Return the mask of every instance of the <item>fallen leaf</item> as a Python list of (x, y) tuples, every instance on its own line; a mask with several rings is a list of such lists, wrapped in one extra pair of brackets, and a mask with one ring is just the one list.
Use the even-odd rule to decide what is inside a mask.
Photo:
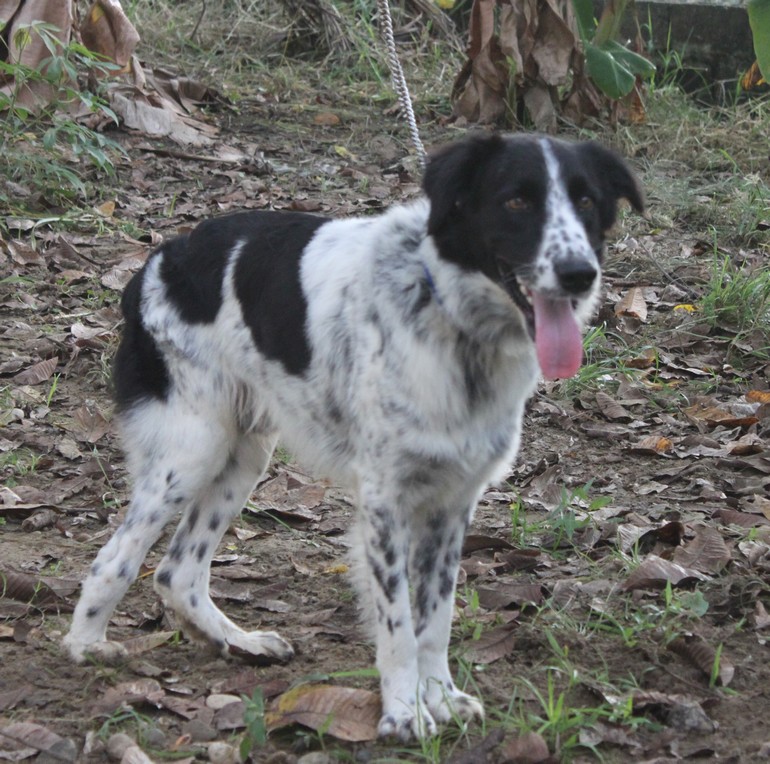
[(761, 601), (757, 600), (756, 602), (754, 611), (750, 617), (750, 619), (755, 629), (760, 630), (770, 627), (770, 616)]
[(711, 527), (699, 526), (696, 531), (694, 538), (684, 546), (674, 550), (673, 561), (687, 568), (693, 568), (704, 573), (714, 574), (723, 569), (731, 560), (731, 554), (720, 533)]
[(626, 409), (606, 393), (600, 391), (596, 394), (595, 399), (600, 411), (607, 419), (621, 421), (632, 421), (634, 418)]
[(654, 367), (657, 363), (658, 359), (658, 353), (656, 349), (652, 348), (645, 348), (635, 356), (627, 359), (623, 363), (630, 368), (643, 369)]
[(500, 549), (513, 550), (514, 546), (509, 542), (504, 539), (490, 536), (469, 534), (464, 540), (462, 552), (466, 557), (474, 552), (486, 549)]
[(381, 710), (381, 704), (379, 694), (366, 690), (330, 685), (300, 685), (281, 695), (272, 702), (265, 718), (268, 729), (272, 730), (292, 724), (299, 724), (349, 742), (375, 741)]
[(20, 385), (34, 385), (47, 380), (53, 375), (59, 362), (59, 358), (55, 356), (54, 357), (41, 361), (16, 374), (12, 379), (13, 382)]
[(668, 438), (657, 435), (651, 435), (641, 439), (639, 442), (629, 448), (630, 451), (634, 453), (654, 455), (665, 455), (669, 453), (673, 450), (674, 446), (673, 442)]
[[(72, 608), (63, 598), (71, 593), (77, 588), (77, 583), (66, 582), (62, 579), (45, 578), (5, 568), (0, 568), (0, 598), (7, 598), (32, 605), (36, 608), (44, 610), (57, 610), (68, 611)], [(57, 589), (48, 582), (55, 581), (57, 585)], [(62, 588), (58, 589), (59, 580), (63, 584)]]
[(116, 206), (116, 202), (111, 200), (94, 207), (94, 209), (101, 217), (109, 218), (113, 216)]
[(714, 648), (698, 635), (685, 635), (674, 640), (668, 645), (668, 649), (686, 659), (702, 671), (705, 676), (710, 679), (714, 677), (720, 686), (726, 686), (732, 681), (735, 671), (733, 664), (726, 658), (723, 651)]
[(647, 320), (648, 311), (643, 288), (639, 287), (633, 287), (627, 291), (625, 295), (616, 304), (614, 310), (616, 316), (627, 316), (638, 319), (643, 322)]
[(501, 762), (508, 764), (538, 764), (551, 761), (549, 750), (544, 738), (537, 732), (529, 731), (508, 741), (499, 752)]
[(734, 524), (744, 528), (748, 528), (765, 525), (770, 525), (770, 521), (762, 515), (730, 509), (721, 509), (716, 512), (716, 516), (726, 525)]
[(471, 642), (467, 642), (468, 648), (466, 655), (467, 659), (476, 664), (489, 664), (509, 654), (514, 650), (515, 638), (514, 632), (518, 624), (512, 622), (483, 633), (479, 639)]
[(496, 610), (503, 609), (512, 605), (537, 604), (541, 603), (544, 597), (541, 585), (537, 583), (519, 583), (501, 582), (492, 587), (478, 587), (477, 592), (480, 605), (489, 610)]
[(154, 649), (164, 644), (176, 636), (179, 633), (175, 631), (163, 631), (128, 639), (122, 642), (122, 644), (126, 650), (129, 656), (136, 656)]
[(341, 120), (339, 116), (330, 112), (323, 112), (315, 115), (313, 121), (316, 125), (329, 127), (332, 126), (336, 126), (340, 124)]
[(111, 424), (102, 414), (98, 409), (92, 406), (83, 405), (74, 412), (73, 418), (77, 425), (77, 434), (88, 443), (96, 443), (110, 430)]
[(709, 733), (714, 731), (716, 725), (707, 715), (697, 700), (680, 694), (672, 694), (655, 691), (639, 691), (632, 695), (633, 709), (635, 713), (641, 713), (648, 709), (655, 711), (655, 716), (664, 718), (667, 724), (676, 729), (692, 732), (702, 732)]
[(38, 724), (27, 722), (14, 722), (0, 727), (0, 759), (19, 761), (41, 753), (41, 760), (61, 762), (74, 762), (77, 755), (77, 748), (74, 742), (55, 733), (46, 727)]
[(156, 707), (160, 707), (160, 701), (165, 696), (165, 692), (157, 680), (150, 678), (143, 678), (119, 683), (113, 687), (109, 687), (95, 704), (92, 709), (92, 715), (110, 715), (119, 708), (124, 705), (140, 704), (147, 703)]
[(718, 406), (702, 406), (697, 404), (683, 410), (683, 413), (694, 420), (701, 421), (712, 427), (720, 425), (727, 427), (747, 427), (758, 422), (758, 418), (751, 414), (737, 415)]
[(686, 568), (676, 563), (665, 560), (655, 555), (649, 555), (642, 562), (628, 577), (622, 587), (627, 590), (648, 588), (663, 589), (669, 581), (674, 586), (694, 580), (708, 580), (707, 576), (697, 570)]

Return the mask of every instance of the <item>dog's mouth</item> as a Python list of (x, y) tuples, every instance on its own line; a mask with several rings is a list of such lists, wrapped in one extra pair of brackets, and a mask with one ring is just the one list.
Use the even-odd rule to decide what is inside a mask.
[(503, 285), (511, 299), (523, 314), (529, 334), (535, 345), (539, 363), (544, 377), (548, 379), (557, 379), (571, 377), (577, 372), (582, 362), (583, 353), (581, 332), (575, 313), (577, 301), (571, 298), (554, 297), (531, 289), (513, 270), (503, 277)]

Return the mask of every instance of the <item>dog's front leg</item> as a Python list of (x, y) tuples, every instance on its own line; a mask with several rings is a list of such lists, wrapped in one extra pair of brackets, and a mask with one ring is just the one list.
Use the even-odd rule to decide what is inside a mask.
[(411, 610), (408, 574), (408, 525), (400, 511), (391, 505), (376, 500), (363, 503), (357, 529), (359, 538), (357, 551), (361, 559), (365, 580), (356, 581), (362, 597), (362, 608), (371, 611), (376, 640), (376, 664), (379, 669), (383, 711), (377, 732), (382, 737), (395, 736), (403, 741), (435, 735), (436, 725), (423, 700), (419, 672), (417, 640), (414, 631)]
[(419, 673), (425, 702), (436, 722), (445, 723), (454, 718), (469, 720), (475, 717), (484, 718), (483, 706), (480, 701), (457, 688), (450, 673), (448, 662), (448, 651), (455, 597), (455, 588), (465, 528), (472, 513), (459, 509), (445, 511), (437, 510), (421, 513), (413, 518), (411, 536), (410, 578), (415, 584), (415, 633), (417, 638)]

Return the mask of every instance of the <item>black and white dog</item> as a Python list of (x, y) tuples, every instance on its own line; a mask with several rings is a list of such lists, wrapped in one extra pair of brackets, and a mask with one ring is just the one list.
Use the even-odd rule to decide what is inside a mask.
[(406, 739), (434, 734), (437, 722), (483, 715), (482, 703), (454, 686), (447, 659), (456, 578), (463, 539), (482, 490), (516, 456), (524, 407), (541, 374), (552, 379), (572, 375), (582, 361), (581, 325), (597, 301), (605, 232), (613, 225), (620, 197), (641, 212), (644, 200), (634, 177), (617, 155), (593, 143), (570, 144), (544, 136), (469, 137), (434, 153), (424, 177), (425, 199), (365, 219), (331, 220), (299, 213), (246, 212), (204, 222), (190, 234), (161, 245), (127, 287), (123, 300), (126, 327), (115, 365), (116, 396), (135, 490), (124, 522), (95, 559), (64, 643), (76, 661), (90, 654), (109, 660), (126, 652), (119, 643), (106, 641), (107, 621), (166, 524), (181, 510), (182, 519), (154, 578), (156, 590), (190, 630), (222, 652), (288, 660), (294, 652), (276, 632), (242, 631), (215, 606), (209, 595), (209, 564), (221, 537), (265, 471), (278, 438), (306, 464), (355, 491), (360, 510), (351, 538), (361, 604), (374, 629), (383, 707), (378, 733)]

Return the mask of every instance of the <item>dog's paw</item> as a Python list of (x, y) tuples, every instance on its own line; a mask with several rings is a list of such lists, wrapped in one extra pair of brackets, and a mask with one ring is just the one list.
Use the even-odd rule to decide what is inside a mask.
[(88, 643), (77, 642), (64, 638), (64, 644), (72, 660), (77, 663), (83, 663), (89, 661), (110, 665), (118, 664), (127, 660), (129, 656), (126, 647), (121, 643), (107, 640)]
[(394, 711), (384, 713), (380, 720), (378, 727), (378, 735), (381, 739), (394, 737), (404, 743), (433, 736), (437, 733), (437, 725), (430, 713), (421, 703), (419, 707), (413, 707), (405, 704), (400, 708)]
[(259, 665), (277, 662), (286, 662), (294, 656), (294, 650), (290, 643), (275, 632), (254, 631), (231, 634), (225, 641), (222, 651), (223, 657), (237, 657), (252, 663)]
[(448, 688), (443, 683), (433, 680), (428, 680), (425, 696), (426, 705), (437, 722), (442, 724), (458, 718), (463, 721), (468, 721), (474, 718), (484, 719), (484, 705), (476, 698), (457, 689), (452, 682)]

